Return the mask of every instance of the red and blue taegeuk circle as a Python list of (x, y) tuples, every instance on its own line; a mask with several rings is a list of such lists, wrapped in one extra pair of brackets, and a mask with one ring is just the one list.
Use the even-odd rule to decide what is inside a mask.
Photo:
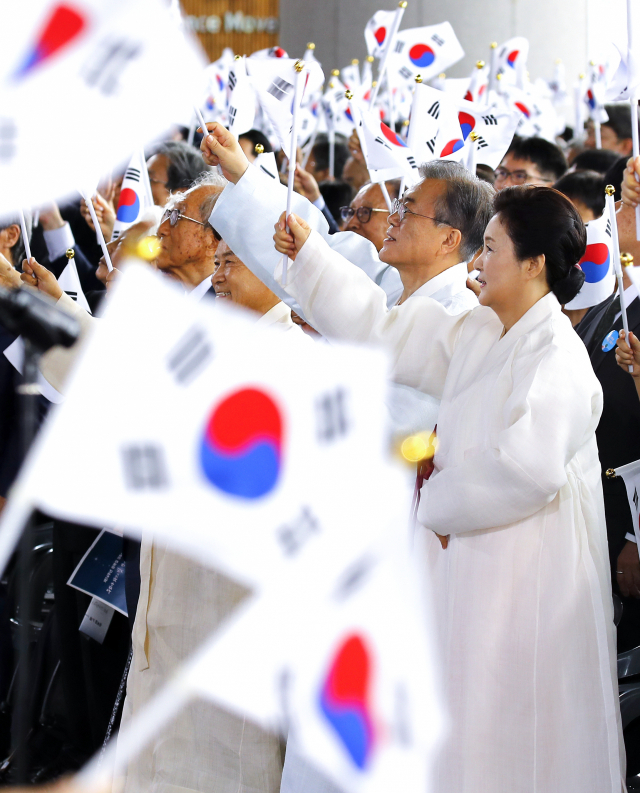
[(123, 188), (120, 193), (119, 201), (116, 214), (117, 220), (126, 223), (131, 223), (135, 221), (140, 211), (140, 201), (136, 192), (130, 188)]
[(610, 254), (609, 247), (604, 243), (593, 243), (587, 245), (585, 253), (579, 264), (585, 275), (585, 281), (588, 283), (596, 283), (605, 278), (609, 270), (610, 264)]
[(460, 139), (453, 139), (448, 142), (443, 148), (439, 156), (443, 157), (447, 156), (456, 152), (464, 146), (464, 141)]
[(379, 45), (382, 45), (385, 40), (387, 34), (387, 30), (384, 26), (380, 26), (375, 32), (374, 37)]
[(88, 24), (88, 18), (80, 12), (78, 8), (66, 3), (59, 3), (54, 6), (49, 15), (35, 42), (29, 47), (19, 66), (14, 73), (14, 78), (23, 77), (69, 44), (83, 32)]
[(463, 140), (466, 140), (471, 132), (474, 130), (476, 124), (476, 120), (474, 116), (465, 112), (461, 111), (458, 115), (458, 119), (460, 124)]
[(511, 68), (515, 68), (515, 63), (519, 54), (519, 50), (514, 50), (509, 53), (507, 57), (507, 63)]
[(267, 495), (276, 486), (282, 467), (283, 420), (281, 411), (272, 397), (259, 387), (245, 387), (237, 390), (228, 395), (213, 408), (202, 436), (200, 447), (200, 461), (203, 472), (210, 483), (226, 494), (247, 499), (256, 499)]
[(435, 54), (433, 50), (429, 45), (423, 43), (419, 43), (412, 46), (409, 50), (408, 56), (413, 65), (419, 68), (425, 68), (431, 66), (435, 59)]
[(319, 699), (320, 709), (339, 738), (355, 765), (360, 769), (365, 768), (375, 747), (376, 738), (373, 717), (369, 700), (372, 669), (372, 659), (370, 650), (361, 636), (354, 633), (344, 638), (334, 656), (321, 688)]
[(529, 108), (524, 103), (517, 101), (514, 104), (516, 108), (522, 112), (525, 116), (526, 118), (530, 118), (531, 112)]
[(403, 141), (401, 137), (385, 124), (381, 122), (380, 126), (383, 134), (387, 140), (393, 144), (398, 146), (407, 147), (407, 144)]

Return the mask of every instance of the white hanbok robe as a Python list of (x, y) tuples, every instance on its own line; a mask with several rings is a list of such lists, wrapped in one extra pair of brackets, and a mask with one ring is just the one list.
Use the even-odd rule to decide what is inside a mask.
[[(393, 356), (393, 379), (426, 392), (441, 400), (434, 474), (423, 487), (418, 522), (438, 625), (451, 730), (438, 762), (433, 791), (449, 793), (620, 793), (624, 776), (624, 756), (618, 709), (613, 615), (599, 463), (594, 433), (602, 409), (602, 393), (583, 346), (551, 292), (539, 301), (505, 334), (496, 313), (483, 306), (453, 317), (430, 298), (415, 298), (387, 312), (384, 293), (361, 288), (365, 277), (312, 233), (289, 270), (287, 288), (304, 309), (309, 322), (329, 338), (385, 345)], [(444, 551), (434, 533), (451, 536)]]

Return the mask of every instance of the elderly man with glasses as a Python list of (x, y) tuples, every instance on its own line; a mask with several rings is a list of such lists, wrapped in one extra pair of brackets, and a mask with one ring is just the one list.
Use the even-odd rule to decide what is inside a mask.
[(195, 185), (185, 192), (171, 196), (168, 201), (157, 233), (160, 243), (160, 249), (156, 262), (157, 268), (170, 277), (180, 282), (187, 291), (191, 292), (194, 298), (199, 299), (211, 289), (211, 277), (215, 269), (214, 257), (220, 237), (209, 223), (208, 219), (216, 200), (223, 190), (226, 183), (222, 177), (215, 173), (209, 173), (200, 178)]
[[(351, 202), (350, 207), (341, 207), (341, 218), (344, 224), (344, 229), (358, 234), (372, 242), (378, 252), (382, 249), (388, 223), (389, 210), (379, 184), (368, 183), (361, 188)], [(392, 199), (398, 198), (400, 185), (399, 181), (386, 182), (386, 187)]]

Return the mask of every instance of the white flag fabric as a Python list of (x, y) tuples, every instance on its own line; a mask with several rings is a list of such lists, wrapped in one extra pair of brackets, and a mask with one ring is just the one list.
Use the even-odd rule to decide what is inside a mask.
[(264, 152), (257, 155), (253, 163), (253, 165), (261, 170), (276, 181), (279, 181), (278, 168), (274, 152)]
[(514, 85), (506, 84), (501, 86), (501, 92), (495, 104), (503, 107), (510, 111), (518, 111), (521, 115), (517, 130), (517, 134), (524, 137), (542, 137), (553, 143), (564, 126), (564, 121), (557, 113), (550, 96), (545, 96), (540, 93), (535, 85), (528, 84), (527, 89), (522, 89)]
[(396, 77), (404, 81), (412, 81), (419, 73), (424, 81), (430, 80), (464, 57), (464, 52), (449, 22), (444, 22), (440, 24), (404, 30), (399, 32), (389, 58), (388, 70), (395, 84)]
[(125, 171), (116, 212), (116, 218), (112, 234), (111, 240), (115, 240), (132, 225), (138, 222), (150, 204), (150, 197), (145, 187), (145, 178), (147, 167), (142, 150), (138, 150), (131, 159)]
[(352, 64), (343, 68), (342, 67), (340, 74), (342, 81), (346, 88), (357, 94), (359, 93), (361, 85), (360, 73), (358, 64)]
[(615, 279), (612, 234), (610, 219), (607, 210), (601, 217), (586, 224), (587, 234), (587, 244), (586, 251), (579, 263), (585, 275), (585, 281), (578, 295), (564, 306), (568, 309), (579, 309), (591, 307), (597, 305), (612, 294), (615, 284)]
[(361, 141), (363, 153), (372, 182), (377, 183), (397, 178), (405, 178), (407, 184), (412, 185), (419, 180), (418, 167), (413, 153), (402, 138), (379, 119), (378, 111), (362, 111), (362, 127), (357, 128)]
[[(72, 4), (62, 4), (53, 0), (33, 0), (27, 13), (18, 3), (6, 7), (3, 22), (7, 34), (0, 58), (0, 182), (4, 185), (0, 199), (0, 214), (19, 206), (33, 206), (74, 192), (78, 184), (97, 183), (104, 170), (128, 161), (132, 151), (168, 131), (178, 121), (190, 118), (201, 97), (204, 56), (196, 38), (174, 25), (165, 0), (77, 0)], [(55, 153), (36, 174), (33, 169), (33, 151), (37, 151), (41, 137), (39, 125), (34, 123), (34, 113), (47, 120), (47, 150)], [(91, 135), (76, 135), (68, 113), (79, 113), (93, 122)]]
[(328, 87), (322, 99), (322, 106), (324, 113), (328, 130), (342, 135), (348, 138), (353, 131), (355, 125), (349, 102), (346, 98), (346, 86), (336, 77), (332, 77)]
[(612, 47), (611, 56), (608, 63), (607, 74), (607, 86), (605, 96), (606, 101), (619, 101), (628, 99), (637, 92), (640, 80), (640, 76), (630, 74), (629, 65), (628, 50), (626, 46), (620, 46), (615, 43)]
[(393, 27), (394, 22), (396, 15), (396, 10), (391, 11), (381, 10), (376, 12), (373, 16), (367, 23), (365, 27), (364, 33), (368, 54), (377, 58), (381, 58)]
[(449, 94), (422, 83), (416, 85), (409, 129), (408, 142), (418, 164), (436, 159), (446, 159), (461, 161), (463, 154), (464, 140), (458, 116), (458, 108), (456, 100)]
[(616, 475), (622, 477), (624, 481), (631, 513), (636, 541), (640, 544), (640, 460), (615, 468)]
[[(240, 580), (256, 586), (306, 553), (319, 553), (319, 546), (333, 536), (347, 556), (351, 545), (362, 547), (361, 533), (369, 531), (366, 501), (353, 510), (335, 495), (349, 489), (366, 492), (384, 447), (385, 357), (372, 351), (314, 345), (302, 334), (266, 332), (236, 309), (194, 303), (147, 268), (131, 265), (124, 273), (71, 378), (65, 402), (43, 429), (15, 490), (23, 494), (37, 494), (38, 503), (52, 514), (97, 526), (118, 525), (135, 534), (148, 529), (163, 537), (177, 550), (217, 564)], [(110, 404), (109, 418), (101, 422), (96, 436), (94, 412), (97, 403)], [(109, 489), (94, 475), (99, 465), (109, 470)], [(56, 464), (60, 448), (65, 448), (66, 466)], [(48, 483), (34, 487), (46, 470)]]
[(234, 60), (229, 70), (227, 83), (228, 87), (227, 115), (228, 121), (228, 130), (236, 137), (252, 128), (254, 123), (256, 102), (257, 100), (256, 93), (247, 75), (245, 57)]
[(527, 61), (529, 49), (529, 40), (523, 37), (513, 37), (498, 47), (496, 66), (496, 76), (501, 75), (501, 82), (516, 85), (522, 89), (526, 81), (526, 77)]
[[(475, 159), (475, 164), (484, 164), (495, 170), (499, 165), (510, 145), (520, 122), (520, 113), (509, 111), (499, 107), (487, 107), (462, 100), (458, 104), (459, 109), (458, 117), (465, 146), (465, 154), (472, 145), (476, 146)], [(474, 142), (471, 137), (473, 131), (478, 137)]]
[(471, 74), (468, 87), (464, 95), (464, 99), (471, 102), (484, 102), (486, 99), (486, 92), (488, 89), (489, 71), (489, 67), (485, 65), (481, 68), (474, 67), (472, 74)]

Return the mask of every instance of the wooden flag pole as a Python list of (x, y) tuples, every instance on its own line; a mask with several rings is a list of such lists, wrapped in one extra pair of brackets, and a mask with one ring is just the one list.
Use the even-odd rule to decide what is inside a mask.
[[(298, 124), (299, 112), (303, 82), (302, 78), (305, 67), (304, 61), (298, 60), (294, 67), (295, 71), (294, 88), (293, 115), (291, 131), (289, 164), (288, 165), (288, 176), (286, 213), (285, 217), (288, 218), (291, 212), (297, 155)], [(282, 285), (286, 286), (287, 280), (288, 260), (288, 256), (284, 253), (282, 263), (283, 270), (282, 279)], [(289, 231), (288, 224), (287, 231)]]
[[(612, 235), (613, 261), (618, 287), (623, 324), (623, 328), (625, 332), (625, 338), (629, 339), (629, 329), (624, 295), (623, 276), (620, 255), (619, 241), (614, 200), (615, 188), (611, 185), (607, 185), (605, 189), (606, 199), (606, 207), (608, 211)], [(628, 366), (629, 372), (633, 373), (633, 366)]]
[(398, 5), (387, 43), (383, 54), (379, 64), (378, 75), (376, 84), (372, 88), (369, 104), (369, 109), (373, 108), (381, 85), (382, 79), (386, 71), (388, 59), (393, 47), (402, 19), (405, 10), (407, 6), (407, 0), (401, 0)]

